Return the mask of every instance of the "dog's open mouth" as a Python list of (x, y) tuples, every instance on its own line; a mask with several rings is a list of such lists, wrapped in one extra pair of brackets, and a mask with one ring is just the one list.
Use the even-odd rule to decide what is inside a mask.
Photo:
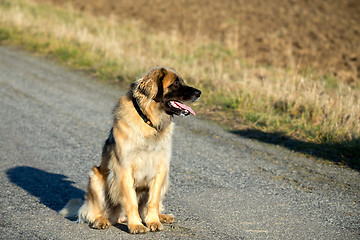
[(173, 101), (169, 101), (168, 104), (171, 108), (175, 109), (180, 114), (178, 115), (182, 115), (186, 116), (190, 114), (195, 115), (196, 115), (195, 111), (193, 109), (186, 105), (178, 101), (172, 100)]

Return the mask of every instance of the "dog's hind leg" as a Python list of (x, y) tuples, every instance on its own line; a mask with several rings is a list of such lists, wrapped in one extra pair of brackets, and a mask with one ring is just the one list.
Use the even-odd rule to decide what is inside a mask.
[(83, 205), (79, 210), (79, 222), (87, 222), (92, 224), (92, 227), (99, 229), (105, 229), (111, 226), (109, 221), (106, 217), (106, 211), (105, 188), (105, 181), (102, 175), (99, 171), (98, 167), (94, 166), (89, 173), (89, 180), (88, 189), (85, 201)]

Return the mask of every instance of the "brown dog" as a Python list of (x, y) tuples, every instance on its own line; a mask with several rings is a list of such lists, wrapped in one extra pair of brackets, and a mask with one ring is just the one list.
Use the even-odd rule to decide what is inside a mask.
[(90, 172), (88, 188), (84, 204), (74, 200), (70, 201), (60, 213), (68, 217), (77, 215), (79, 222), (88, 222), (95, 228), (101, 229), (108, 228), (111, 224), (127, 222), (129, 233), (144, 233), (149, 231), (159, 231), (163, 229), (162, 223), (172, 223), (176, 219), (172, 216), (158, 213), (163, 210), (162, 201), (168, 187), (168, 175), (171, 151), (173, 125), (172, 120), (173, 115), (183, 115), (196, 114), (193, 110), (181, 102), (194, 102), (200, 97), (201, 91), (186, 85), (183, 80), (174, 70), (167, 68), (157, 68), (150, 71), (131, 86), (131, 90), (124, 96), (120, 98), (114, 112), (114, 119), (113, 126), (103, 148), (102, 161), (99, 167), (94, 166)]

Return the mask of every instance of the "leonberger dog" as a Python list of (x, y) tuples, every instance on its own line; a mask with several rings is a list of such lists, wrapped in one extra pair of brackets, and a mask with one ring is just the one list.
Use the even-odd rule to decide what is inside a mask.
[(103, 148), (101, 165), (92, 167), (89, 173), (89, 182), (84, 202), (77, 199), (71, 200), (60, 213), (67, 217), (77, 217), (79, 223), (86, 222), (96, 229), (105, 229), (116, 223), (127, 223), (129, 233), (145, 233), (149, 231), (163, 231), (162, 223), (173, 223), (176, 219), (171, 215), (160, 214), (163, 210), (162, 201), (168, 188), (169, 180), (169, 167), (171, 155), (172, 135), (174, 125), (172, 121), (174, 115), (195, 115), (194, 111), (183, 102), (193, 102), (199, 99), (202, 91), (186, 85), (184, 81), (176, 71), (170, 68), (156, 68), (151, 70), (133, 84), (127, 94), (120, 98), (114, 110), (114, 119), (113, 124)]

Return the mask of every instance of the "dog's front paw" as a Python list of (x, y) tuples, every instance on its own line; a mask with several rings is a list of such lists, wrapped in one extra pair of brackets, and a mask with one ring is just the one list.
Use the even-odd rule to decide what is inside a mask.
[(129, 231), (131, 234), (135, 234), (144, 233), (148, 232), (149, 230), (148, 228), (141, 224), (137, 224), (139, 225), (128, 225)]
[(163, 229), (163, 227), (161, 223), (159, 222), (161, 221), (155, 221), (157, 222), (152, 222), (147, 224), (147, 226), (150, 230), (151, 231), (153, 232), (158, 231), (162, 231)]
[(109, 221), (105, 217), (101, 217), (97, 219), (96, 219), (92, 225), (93, 228), (100, 229), (106, 229), (110, 227), (111, 225)]

